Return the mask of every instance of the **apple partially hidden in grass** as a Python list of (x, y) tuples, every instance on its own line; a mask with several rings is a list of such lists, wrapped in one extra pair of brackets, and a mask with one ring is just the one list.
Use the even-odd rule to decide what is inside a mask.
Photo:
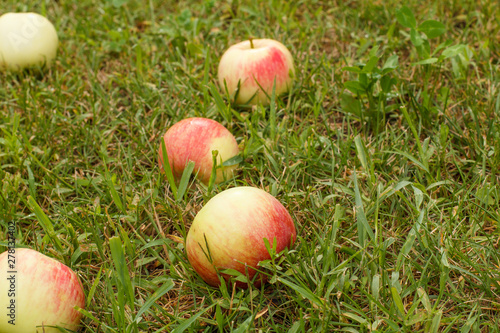
[(58, 38), (56, 30), (50, 21), (46, 18), (36, 13), (7, 13), (0, 16), (0, 66), (12, 70), (19, 70), (30, 67), (48, 65), (52, 62), (56, 55), (58, 44)]
[(51, 333), (60, 332), (60, 330), (51, 326), (58, 326), (77, 331), (82, 316), (80, 312), (76, 310), (75, 305), (84, 309), (84, 293), (80, 282), (76, 274), (67, 266), (34, 250), (21, 248), (3, 252), (0, 256), (0, 308), (5, 312), (0, 315), (0, 333), (25, 333), (40, 332)]
[[(251, 280), (255, 277), (255, 283), (256, 287), (266, 280), (264, 276), (254, 277), (256, 273), (255, 269), (260, 261), (271, 259), (264, 240), (267, 239), (271, 247), (276, 240), (276, 254), (292, 246), (296, 238), (296, 231), (292, 218), (284, 206), (275, 197), (260, 189), (246, 186), (232, 188), (224, 191), (213, 197), (197, 214), (186, 237), (186, 250), (189, 261), (197, 273), (202, 277), (204, 281), (213, 286), (218, 286), (220, 282), (217, 271), (228, 269), (234, 269), (246, 276)], [(237, 282), (238, 287), (245, 287), (245, 283)]]
[(235, 104), (245, 104), (249, 105), (260, 104), (267, 105), (271, 96), (274, 83), (276, 96), (288, 91), (290, 89), (294, 75), (294, 67), (292, 55), (286, 47), (281, 43), (275, 40), (269, 39), (251, 39), (231, 46), (223, 55), (220, 61), (218, 69), (218, 78), (220, 86), (224, 91), (226, 87)]
[[(216, 178), (214, 182), (219, 183), (226, 179), (230, 178), (238, 165), (222, 166), (223, 163), (239, 154), (239, 148), (235, 137), (221, 124), (213, 120), (205, 118), (188, 118), (178, 122), (168, 129), (163, 137), (170, 167), (173, 173), (174, 178), (179, 181), (189, 161), (194, 161), (194, 170), (197, 174), (198, 179), (208, 185), (212, 173), (213, 165), (213, 157), (212, 152), (217, 150), (216, 165)], [(163, 155), (162, 146), (160, 143), (159, 154), (159, 166), (161, 171), (163, 171)]]

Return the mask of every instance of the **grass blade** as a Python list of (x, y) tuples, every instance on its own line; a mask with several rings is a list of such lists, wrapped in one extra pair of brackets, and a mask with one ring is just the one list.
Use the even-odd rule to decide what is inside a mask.
[(192, 316), (188, 319), (182, 322), (182, 324), (181, 324), (172, 331), (172, 333), (181, 333), (185, 331), (188, 328), (202, 315), (212, 308), (216, 303), (214, 303), (214, 304), (197, 313), (197, 314)]
[(304, 286), (300, 286), (296, 284), (284, 279), (280, 277), (278, 280), (279, 281), (292, 289), (313, 303), (321, 307), (325, 307), (324, 301), (323, 301), (310, 290), (306, 287)]
[(189, 161), (186, 166), (183, 172), (177, 191), (177, 202), (181, 201), (184, 195), (186, 190), (189, 183), (190, 177), (194, 169), (195, 164), (193, 161)]
[(51, 221), (43, 211), (36, 201), (30, 196), (28, 196), (28, 203), (30, 207), (33, 211), (39, 222), (44, 230), (50, 238), (52, 240), (53, 240), (56, 248), (60, 253), (64, 253), (61, 243), (54, 229), (53, 225)]
[(237, 329), (232, 332), (234, 333), (244, 333), (248, 332), (253, 321), (253, 315), (251, 315), (241, 324), (239, 325)]
[(166, 175), (167, 179), (169, 183), (175, 199), (177, 200), (177, 188), (175, 180), (173, 174), (172, 170), (171, 170), (165, 142), (163, 138), (161, 140), (161, 144), (163, 163), (163, 169)]
[(135, 317), (135, 322), (139, 322), (140, 317), (161, 297), (175, 286), (174, 282), (170, 279), (166, 282), (154, 292), (138, 311)]
[(365, 248), (365, 245), (366, 233), (374, 243), (375, 241), (375, 236), (367, 220), (364, 212), (364, 208), (358, 184), (357, 179), (356, 171), (354, 169), (354, 182), (355, 202), (356, 214), (358, 233), (360, 245)]
[(118, 193), (115, 188), (115, 186), (109, 173), (106, 171), (105, 175), (106, 177), (106, 183), (107, 183), (110, 194), (115, 204), (121, 212), (125, 213), (124, 207), (122, 203), (122, 201)]
[(399, 294), (397, 289), (395, 287), (391, 287), (391, 292), (392, 298), (397, 310), (403, 316), (407, 315), (406, 314), (402, 300)]
[(124, 292), (127, 296), (129, 305), (133, 310), (134, 306), (135, 295), (130, 276), (127, 266), (123, 246), (120, 238), (115, 236), (110, 238), (109, 242), (111, 251), (112, 259), (116, 270), (116, 274), (120, 282)]

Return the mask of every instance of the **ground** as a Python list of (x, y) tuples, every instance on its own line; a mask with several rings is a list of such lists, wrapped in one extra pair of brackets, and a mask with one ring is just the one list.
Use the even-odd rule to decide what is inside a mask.
[[(81, 332), (337, 332), (499, 332), (499, 246), (500, 84), (500, 6), (497, 1), (449, 0), (435, 3), (384, 1), (185, 1), (139, 0), (23, 1), (6, 0), (2, 11), (35, 11), (52, 20), (58, 32), (60, 41), (56, 62), (47, 71), (0, 72), (0, 252), (7, 250), (9, 226), (15, 225), (16, 246), (33, 248), (67, 264), (80, 276), (87, 298)], [(182, 241), (194, 217), (208, 199), (225, 189), (242, 185), (255, 186), (271, 193), (288, 209), (297, 227), (296, 245), (265, 265), (271, 281), (260, 288), (236, 289), (230, 284), (215, 289), (204, 283), (188, 262)], [(175, 200), (170, 184), (157, 166), (159, 142), (166, 130), (177, 121), (193, 115), (218, 120), (234, 134), (240, 146), (242, 162), (234, 179), (210, 188), (191, 177), (185, 193)], [(250, 37), (274, 38), (287, 46), (295, 59), (296, 77), (292, 89), (269, 107), (244, 108), (233, 105), (217, 84), (217, 63), (227, 47)]]

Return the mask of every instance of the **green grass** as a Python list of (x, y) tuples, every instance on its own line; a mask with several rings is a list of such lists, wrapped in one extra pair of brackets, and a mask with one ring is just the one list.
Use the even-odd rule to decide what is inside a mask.
[[(427, 20), (441, 21), (445, 30), (429, 39), (429, 51), (419, 46), (424, 32), (413, 33), (399, 1), (330, 2), (326, 1), (138, 1), (132, 0), (39, 2), (6, 0), (2, 10), (43, 12), (56, 26), (61, 41), (56, 64), (42, 75), (0, 73), (0, 252), (6, 249), (8, 222), (16, 221), (18, 246), (32, 247), (69, 265), (80, 276), (87, 296), (83, 332), (500, 332), (500, 229), (500, 177), (500, 5), (495, 1), (459, 0), (428, 4), (413, 0), (406, 2), (418, 25)], [(294, 248), (264, 266), (270, 269), (273, 282), (259, 289), (237, 290), (230, 285), (214, 288), (207, 286), (189, 265), (181, 237), (202, 205), (216, 193), (237, 185), (252, 185), (269, 191), (287, 207), (297, 226), (298, 238)], [(165, 177), (158, 172), (157, 153), (161, 136), (174, 123), (188, 116), (205, 116), (221, 122), (238, 138), (243, 158), (237, 178), (209, 189), (193, 179), (182, 198), (176, 201)], [(217, 61), (228, 46), (251, 36), (273, 38), (283, 42), (295, 57), (297, 77), (292, 91), (271, 108), (244, 109), (231, 106), (216, 86)]]

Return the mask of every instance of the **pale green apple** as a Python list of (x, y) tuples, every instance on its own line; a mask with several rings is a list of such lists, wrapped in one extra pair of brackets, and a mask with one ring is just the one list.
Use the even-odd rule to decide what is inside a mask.
[(11, 70), (19, 70), (30, 67), (39, 66), (49, 66), (54, 59), (56, 55), (58, 44), (58, 38), (57, 33), (52, 23), (46, 18), (36, 13), (28, 12), (24, 13), (7, 13), (0, 16), (0, 68), (5, 68)]

